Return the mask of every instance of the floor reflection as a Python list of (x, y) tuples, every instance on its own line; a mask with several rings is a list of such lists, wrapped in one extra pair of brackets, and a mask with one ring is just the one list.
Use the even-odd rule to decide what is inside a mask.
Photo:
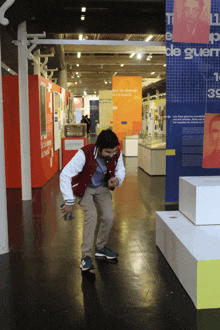
[(155, 244), (155, 212), (165, 210), (165, 177), (151, 177), (137, 166), (137, 157), (126, 157), (124, 161), (127, 175), (122, 186), (113, 192), (113, 204), (115, 219), (108, 246), (119, 253), (118, 260), (94, 259), (94, 250), (92, 255), (95, 267), (94, 271), (82, 273), (80, 267), (82, 234), (84, 215), (80, 207), (77, 203), (74, 210), (75, 220), (67, 222), (60, 220), (60, 205), (63, 201), (59, 188), (59, 172), (41, 189), (32, 189), (33, 202), (21, 202), (21, 189), (7, 189), (7, 196), (10, 254), (1, 256), (0, 261), (1, 268), (0, 277), (0, 298), (3, 303), (0, 307), (0, 329), (5, 330), (30, 329), (121, 329), (144, 329), (161, 330), (172, 329), (202, 330), (208, 329), (212, 330), (219, 329), (220, 321), (220, 310), (197, 311), (192, 302), (163, 256)]

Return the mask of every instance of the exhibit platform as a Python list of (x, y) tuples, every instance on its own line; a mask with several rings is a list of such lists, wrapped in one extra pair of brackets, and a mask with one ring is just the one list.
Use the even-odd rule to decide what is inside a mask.
[(220, 229), (220, 225), (197, 226), (187, 218), (179, 211), (156, 212), (156, 243), (186, 291), (192, 300), (197, 309), (209, 309), (220, 308)]

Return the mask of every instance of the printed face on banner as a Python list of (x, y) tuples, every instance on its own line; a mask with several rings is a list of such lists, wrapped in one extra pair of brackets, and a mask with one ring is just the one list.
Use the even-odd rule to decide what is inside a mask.
[(210, 23), (210, 18), (211, 0), (174, 0), (174, 10), (173, 33), (173, 41), (176, 42), (209, 43)]
[(203, 168), (220, 168), (220, 114), (206, 114), (205, 117), (205, 130), (204, 135), (203, 162)]

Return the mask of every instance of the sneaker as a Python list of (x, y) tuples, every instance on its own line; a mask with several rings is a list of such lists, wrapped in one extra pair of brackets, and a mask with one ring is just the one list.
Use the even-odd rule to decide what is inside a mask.
[(114, 252), (109, 249), (105, 247), (102, 247), (104, 248), (98, 250), (97, 247), (95, 251), (95, 256), (98, 257), (106, 257), (108, 259), (113, 259), (118, 257), (118, 253)]
[(87, 257), (82, 258), (80, 267), (82, 270), (83, 271), (93, 269), (95, 269), (94, 265), (92, 263), (91, 257), (89, 256), (85, 256)]

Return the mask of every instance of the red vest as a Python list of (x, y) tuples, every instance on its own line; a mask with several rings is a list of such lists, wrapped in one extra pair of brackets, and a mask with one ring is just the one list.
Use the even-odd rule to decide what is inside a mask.
[[(81, 197), (83, 196), (88, 185), (89, 184), (98, 164), (95, 158), (94, 152), (95, 144), (91, 144), (86, 146), (81, 149), (84, 153), (86, 158), (86, 161), (82, 172), (81, 172), (76, 176), (72, 178), (73, 193), (75, 196), (79, 196)], [(116, 169), (118, 159), (120, 155), (120, 150), (118, 150), (117, 154), (113, 156), (111, 160), (106, 162), (109, 178), (114, 177), (115, 175), (115, 167)]]

